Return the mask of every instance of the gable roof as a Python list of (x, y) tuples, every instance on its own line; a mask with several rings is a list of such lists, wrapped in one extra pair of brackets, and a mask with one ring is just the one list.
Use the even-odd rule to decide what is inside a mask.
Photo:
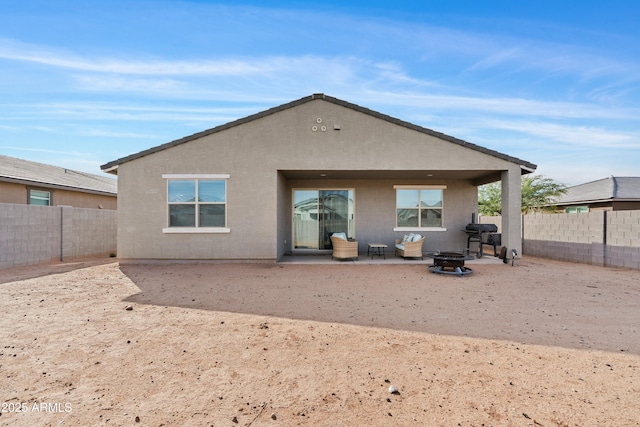
[(58, 188), (67, 190), (98, 194), (117, 195), (117, 180), (108, 177), (86, 173), (55, 166), (25, 160), (2, 155), (0, 155), (0, 181), (10, 182), (49, 188)]
[(535, 164), (492, 150), (476, 145), (460, 139), (389, 116), (321, 93), (311, 95), (231, 122), (176, 140), (118, 159), (101, 166), (102, 171), (116, 173), (118, 165), (197, 139), (277, 113), (306, 103), (315, 100), (319, 99), (357, 111), (397, 125), (402, 126), (456, 144), (520, 165), (527, 173), (532, 172), (537, 168)]
[(574, 186), (568, 188), (566, 193), (558, 198), (554, 203), (559, 205), (585, 203), (589, 203), (611, 201), (636, 201), (640, 200), (640, 177), (617, 177), (611, 176), (606, 178)]

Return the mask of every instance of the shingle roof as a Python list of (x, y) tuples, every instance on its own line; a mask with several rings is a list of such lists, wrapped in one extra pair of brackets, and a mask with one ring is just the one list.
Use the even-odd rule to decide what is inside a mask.
[(614, 191), (614, 199), (640, 199), (640, 177), (612, 177), (616, 183)]
[(117, 180), (106, 176), (95, 175), (54, 166), (1, 155), (0, 156), (0, 181), (16, 182), (47, 187), (61, 188), (73, 191), (117, 195)]
[(610, 177), (574, 186), (568, 188), (566, 193), (558, 198), (559, 199), (553, 203), (562, 205), (567, 204), (602, 201), (624, 201), (640, 200), (640, 177), (618, 177), (610, 176)]
[(512, 162), (532, 171), (538, 168), (535, 164), (492, 150), (476, 145), (460, 139), (389, 116), (324, 94), (314, 94), (309, 96), (230, 122), (198, 133), (151, 148), (102, 165), (101, 169), (107, 172), (111, 172), (119, 165), (178, 145), (252, 121), (314, 100), (320, 99), (358, 111), (386, 121), (460, 145), (487, 154)]

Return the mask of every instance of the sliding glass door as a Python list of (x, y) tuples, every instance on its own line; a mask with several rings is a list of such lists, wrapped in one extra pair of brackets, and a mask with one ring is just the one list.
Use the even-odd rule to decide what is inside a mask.
[(318, 190), (294, 190), (293, 240), (295, 249), (319, 249), (318, 234), (319, 224), (318, 215)]
[(294, 208), (293, 223), (294, 249), (331, 249), (330, 234), (337, 232), (344, 232), (350, 239), (355, 237), (354, 191), (347, 189), (330, 189), (316, 190), (302, 189), (293, 191)]

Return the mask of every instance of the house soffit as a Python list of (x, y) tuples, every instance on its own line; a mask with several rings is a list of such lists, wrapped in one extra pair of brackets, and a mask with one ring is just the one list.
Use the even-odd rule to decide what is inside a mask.
[(502, 171), (490, 170), (281, 170), (279, 171), (286, 179), (307, 180), (418, 180), (422, 181), (447, 180), (466, 180), (474, 182), (477, 185), (493, 182), (500, 179)]

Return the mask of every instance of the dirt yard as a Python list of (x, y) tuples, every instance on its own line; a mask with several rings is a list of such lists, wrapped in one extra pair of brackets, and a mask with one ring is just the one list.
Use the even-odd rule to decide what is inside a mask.
[(434, 275), (423, 265), (393, 265), (337, 264), (328, 265), (262, 264), (121, 265), (105, 261), (0, 270), (0, 426), (569, 426), (639, 426), (640, 422), (640, 278), (639, 272), (525, 258), (514, 267), (502, 264), (474, 264), (474, 274), (462, 277)]

